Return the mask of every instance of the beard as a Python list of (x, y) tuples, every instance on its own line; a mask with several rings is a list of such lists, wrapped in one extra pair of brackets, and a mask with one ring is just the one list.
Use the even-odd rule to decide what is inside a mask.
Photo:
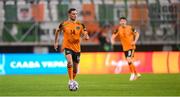
[(125, 27), (127, 25), (124, 23), (119, 24), (123, 27)]
[(77, 19), (71, 18), (69, 18), (73, 21), (75, 21)]

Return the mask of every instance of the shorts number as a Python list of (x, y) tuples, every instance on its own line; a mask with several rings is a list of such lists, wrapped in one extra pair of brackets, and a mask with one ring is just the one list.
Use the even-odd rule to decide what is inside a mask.
[(131, 56), (131, 51), (129, 49), (128, 53), (128, 56)]

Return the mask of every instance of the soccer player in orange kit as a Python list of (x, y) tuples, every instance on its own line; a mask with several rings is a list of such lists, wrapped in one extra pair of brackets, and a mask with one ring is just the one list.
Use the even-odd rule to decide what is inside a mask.
[(111, 37), (111, 42), (113, 46), (115, 38), (115, 37), (119, 37), (118, 38), (121, 42), (125, 56), (129, 66), (131, 73), (130, 79), (128, 80), (132, 81), (135, 80), (141, 76), (139, 73), (137, 73), (136, 69), (133, 63), (134, 52), (136, 47), (136, 43), (139, 37), (139, 33), (137, 32), (136, 31), (132, 26), (128, 25), (127, 24), (127, 19), (125, 17), (121, 17), (119, 21), (120, 24), (118, 28), (113, 34)]
[(83, 24), (77, 20), (77, 10), (74, 8), (70, 8), (68, 11), (68, 20), (64, 21), (65, 22), (60, 23), (59, 27), (56, 29), (55, 36), (54, 48), (56, 49), (58, 48), (59, 32), (63, 31), (63, 40), (61, 48), (61, 51), (64, 51), (65, 56), (67, 60), (67, 66), (69, 78), (69, 81), (68, 84), (70, 88), (70, 85), (74, 83), (78, 85), (78, 84), (75, 80), (75, 78), (77, 74), (79, 61), (80, 61), (80, 52), (81, 50), (80, 45), (80, 41), (81, 37), (86, 40), (90, 39), (89, 38), (88, 33), (84, 24)]

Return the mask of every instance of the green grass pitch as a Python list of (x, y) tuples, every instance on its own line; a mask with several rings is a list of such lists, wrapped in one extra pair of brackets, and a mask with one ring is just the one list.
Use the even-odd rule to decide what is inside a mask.
[(78, 75), (76, 80), (77, 80), (80, 86), (79, 90), (75, 92), (73, 92), (69, 91), (67, 87), (68, 77), (67, 75), (12, 75), (0, 76), (0, 96), (53, 96), (140, 96), (138, 95), (145, 96), (180, 96), (180, 74), (142, 74), (142, 78), (138, 80), (134, 81), (129, 81), (129, 74), (108, 74), (106, 75)]

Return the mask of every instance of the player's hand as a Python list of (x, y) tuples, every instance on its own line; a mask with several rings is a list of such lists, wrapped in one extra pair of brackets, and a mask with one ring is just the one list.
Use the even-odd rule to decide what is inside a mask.
[(114, 39), (111, 39), (110, 43), (111, 41), (111, 45), (114, 45), (115, 43)]
[(54, 48), (57, 52), (58, 47), (58, 43), (56, 41), (54, 44)]
[(113, 34), (111, 37), (110, 41), (112, 46), (113, 45), (115, 44), (115, 40), (116, 34)]
[(82, 38), (84, 39), (82, 40), (89, 40), (89, 35), (88, 34), (84, 34)]
[(86, 34), (85, 40), (89, 40), (89, 36), (87, 35)]

